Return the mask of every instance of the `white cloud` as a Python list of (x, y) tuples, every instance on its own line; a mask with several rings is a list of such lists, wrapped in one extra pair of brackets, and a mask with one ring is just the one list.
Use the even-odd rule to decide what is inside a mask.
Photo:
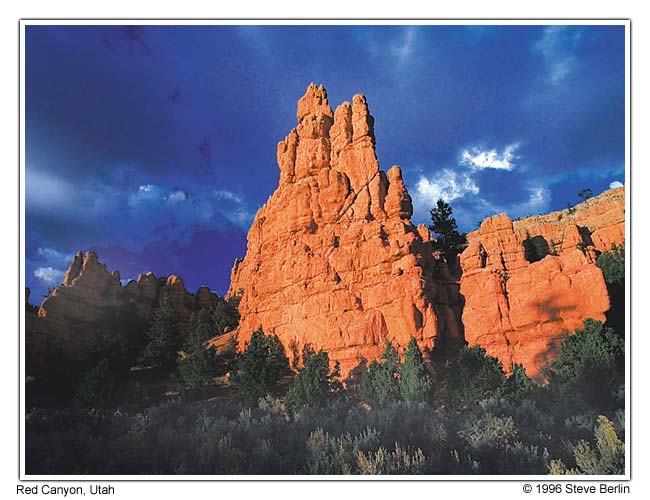
[(67, 262), (71, 260), (73, 256), (68, 254), (62, 254), (62, 253), (50, 248), (39, 247), (37, 250), (37, 254), (43, 258), (48, 261), (60, 261)]
[(547, 211), (551, 200), (551, 193), (549, 189), (543, 186), (533, 186), (529, 188), (529, 197), (526, 201), (508, 206), (503, 207), (502, 211), (509, 214), (512, 217), (519, 217), (531, 215), (536, 215)]
[(231, 191), (225, 190), (214, 190), (213, 193), (216, 198), (231, 201), (242, 204), (243, 200), (241, 196)]
[(474, 147), (470, 150), (464, 149), (461, 156), (461, 164), (469, 167), (473, 170), (493, 169), (511, 171), (515, 167), (514, 162), (516, 158), (515, 152), (520, 145), (517, 143), (506, 145), (501, 154), (496, 149), (484, 150), (478, 147)]
[(444, 169), (432, 180), (422, 175), (416, 185), (416, 197), (418, 203), (429, 205), (434, 204), (439, 198), (449, 202), (466, 195), (477, 195), (480, 189), (469, 174), (461, 174), (449, 169)]
[(64, 276), (64, 272), (60, 270), (55, 269), (51, 267), (38, 267), (34, 272), (34, 276), (40, 280), (46, 283), (51, 283), (60, 282)]
[(136, 208), (141, 205), (165, 200), (166, 190), (154, 184), (139, 185), (137, 192), (129, 194), (128, 199), (128, 205), (132, 208)]
[(73, 185), (64, 179), (36, 169), (30, 166), (26, 167), (26, 181), (25, 185), (26, 195), (26, 204), (27, 208), (46, 211), (47, 210), (59, 210), (67, 207), (70, 201), (75, 195), (75, 189)]
[(623, 187), (624, 185), (622, 182), (618, 181), (614, 181), (609, 184), (609, 188), (612, 189)]
[(392, 48), (392, 51), (396, 56), (400, 63), (401, 63), (408, 59), (414, 50), (416, 29), (414, 26), (410, 26), (405, 29), (401, 42), (397, 45)]
[(184, 201), (188, 198), (185, 192), (181, 190), (176, 190), (172, 192), (167, 196), (167, 201), (170, 203), (175, 203)]
[(533, 48), (541, 54), (546, 64), (548, 81), (553, 84), (558, 84), (568, 76), (574, 69), (578, 61), (574, 53), (575, 49), (581, 41), (583, 30), (570, 26), (549, 26), (544, 29), (542, 36), (535, 44)]
[(221, 212), (231, 223), (244, 228), (248, 228), (254, 217), (254, 214), (248, 208), (243, 197), (238, 194), (228, 190), (213, 190), (212, 193), (218, 204)]

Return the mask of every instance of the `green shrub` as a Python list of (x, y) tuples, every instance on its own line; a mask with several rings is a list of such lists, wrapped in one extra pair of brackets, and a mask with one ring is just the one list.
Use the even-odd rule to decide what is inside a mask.
[(547, 371), (550, 389), (559, 397), (572, 403), (583, 402), (597, 408), (608, 408), (614, 403), (616, 390), (623, 380), (624, 374), (624, 342), (612, 329), (593, 319), (586, 319), (582, 329), (577, 329), (574, 335), (566, 335), (557, 358), (551, 363)]
[(485, 350), (479, 346), (473, 347), (464, 347), (457, 358), (450, 363), (447, 380), (447, 392), (449, 400), (455, 408), (466, 409), (487, 398), (500, 393), (506, 381), (506, 377), (503, 371), (501, 363), (495, 358), (487, 355)]
[(150, 328), (147, 332), (147, 341), (142, 358), (143, 362), (161, 366), (171, 370), (176, 366), (178, 351), (181, 346), (181, 340), (178, 328), (179, 322), (178, 311), (167, 293), (162, 293), (159, 299), (158, 307), (154, 311)]
[(109, 362), (108, 358), (103, 358), (95, 367), (83, 374), (76, 393), (74, 399), (75, 404), (81, 407), (90, 408), (107, 408), (114, 394), (115, 386), (115, 381), (109, 368)]
[(190, 319), (188, 332), (183, 345), (183, 351), (178, 358), (178, 369), (183, 385), (188, 389), (194, 389), (212, 382), (218, 371), (218, 363), (214, 348), (207, 348), (207, 341), (214, 337), (217, 328), (213, 311), (204, 309), (193, 313)]
[(596, 258), (596, 263), (603, 273), (605, 280), (608, 285), (614, 285), (623, 286), (625, 283), (625, 245), (612, 245), (611, 251), (602, 253)]
[(363, 373), (360, 391), (362, 400), (368, 403), (383, 405), (401, 400), (399, 380), (401, 367), (397, 351), (390, 342), (387, 342), (380, 362), (372, 361), (367, 372)]
[(288, 390), (286, 398), (287, 406), (294, 409), (304, 406), (315, 406), (320, 407), (324, 405), (341, 389), (341, 385), (338, 381), (340, 370), (337, 363), (334, 370), (330, 371), (328, 354), (321, 349), (317, 354), (308, 344), (303, 347), (303, 367), (297, 375)]
[(568, 469), (562, 460), (553, 460), (549, 467), (550, 474), (578, 474), (599, 475), (612, 474), (623, 475), (625, 471), (625, 447), (624, 443), (617, 434), (613, 424), (607, 417), (600, 415), (595, 430), (595, 443), (591, 444), (586, 441), (582, 440), (572, 447), (576, 468)]
[(404, 356), (404, 361), (401, 370), (401, 375), (400, 388), (401, 396), (404, 401), (414, 403), (423, 402), (431, 399), (433, 383), (425, 365), (421, 352), (414, 337), (411, 338)]
[(289, 373), (289, 364), (282, 344), (277, 336), (266, 335), (261, 327), (253, 333), (244, 351), (236, 356), (234, 369), (230, 376), (230, 381), (234, 387), (238, 398), (249, 405), (256, 403), (259, 398), (267, 395), (273, 386), (277, 384), (281, 378)]

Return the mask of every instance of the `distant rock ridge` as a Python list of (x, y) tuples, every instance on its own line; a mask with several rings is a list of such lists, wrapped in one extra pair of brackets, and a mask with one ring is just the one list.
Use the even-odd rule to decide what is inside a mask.
[(63, 347), (69, 352), (74, 352), (83, 347), (84, 340), (88, 333), (105, 327), (115, 321), (115, 315), (125, 314), (126, 309), (145, 321), (150, 319), (162, 293), (168, 293), (173, 303), (178, 307), (179, 315), (182, 321), (187, 321), (193, 312), (216, 303), (220, 299), (206, 287), (200, 287), (195, 294), (191, 294), (186, 290), (182, 279), (175, 275), (157, 278), (153, 273), (140, 274), (136, 280), (131, 280), (123, 288), (118, 271), (109, 272), (104, 264), (99, 262), (97, 254), (91, 250), (85, 253), (77, 252), (64, 275), (63, 284), (55, 288), (37, 309), (36, 314), (26, 313), (26, 339), (27, 349), (37, 350), (41, 344), (49, 339), (57, 338), (63, 341)]
[[(413, 206), (399, 167), (381, 171), (375, 152), (374, 122), (365, 97), (358, 94), (332, 111), (324, 87), (311, 84), (297, 103), (297, 125), (277, 146), (277, 161), (280, 171), (278, 187), (257, 213), (249, 231), (245, 258), (235, 260), (228, 295), (241, 294), (239, 309), (241, 317), (238, 329), (211, 342), (222, 349), (235, 334), (241, 350), (258, 327), (279, 337), (290, 360), (307, 344), (328, 351), (332, 363), (339, 361), (343, 377), (362, 364), (380, 357), (388, 340), (402, 352), (413, 335), (423, 350), (441, 346), (480, 345), (501, 361), (507, 371), (518, 362), (533, 376), (540, 376), (543, 365), (556, 356), (561, 339), (589, 318), (603, 320), (611, 305), (603, 275), (594, 262), (599, 253), (625, 241), (625, 188), (611, 189), (568, 210), (513, 221), (504, 213), (483, 220), (480, 229), (469, 234), (466, 249), (449, 268), (439, 253), (434, 251), (428, 227), (411, 223)], [(83, 347), (89, 332), (107, 326), (117, 315), (134, 314), (145, 321), (151, 318), (161, 293), (168, 293), (185, 322), (193, 312), (222, 300), (205, 287), (190, 295), (179, 276), (159, 277), (147, 272), (122, 287), (119, 271), (110, 272), (94, 252), (76, 253), (59, 287), (36, 309), (26, 308), (26, 351), (33, 354), (50, 338), (59, 339), (70, 354)]]

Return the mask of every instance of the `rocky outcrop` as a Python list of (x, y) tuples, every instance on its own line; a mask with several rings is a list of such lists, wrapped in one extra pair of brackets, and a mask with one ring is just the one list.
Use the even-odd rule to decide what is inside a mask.
[(465, 302), (462, 318), (466, 342), (470, 345), (482, 345), (489, 354), (499, 358), (507, 370), (515, 363), (522, 364), (530, 376), (540, 376), (542, 367), (556, 355), (563, 336), (581, 326), (585, 318), (604, 320), (611, 303), (602, 273), (594, 263), (598, 252), (609, 249), (612, 244), (624, 244), (624, 190), (620, 188), (611, 190), (572, 209), (524, 219), (514, 223), (505, 215), (498, 215), (484, 220), (480, 229), (468, 235), (469, 245), (460, 257), (462, 272), (460, 292)]
[(575, 206), (564, 210), (541, 215), (524, 218), (513, 222), (513, 226), (518, 238), (523, 241), (528, 238), (541, 237), (548, 243), (549, 248), (559, 252), (566, 248), (571, 248), (572, 241), (564, 242), (567, 229), (573, 231), (576, 226), (586, 245), (593, 245), (597, 251), (609, 251), (613, 244), (623, 244), (625, 240), (625, 187), (620, 187), (608, 190), (601, 194)]
[(248, 235), (247, 254), (233, 267), (230, 294), (242, 290), (238, 339), (242, 348), (258, 326), (278, 336), (292, 358), (291, 344), (300, 348), (305, 344), (328, 351), (331, 360), (340, 362), (344, 375), (363, 360), (379, 358), (387, 339), (403, 348), (414, 335), (421, 347), (431, 348), (440, 336), (459, 339), (461, 335), (458, 283), (438, 272), (426, 228), (411, 224), (412, 204), (403, 182), (400, 167), (394, 166), (386, 173), (380, 170), (375, 151), (374, 122), (364, 96), (355, 94), (351, 103), (345, 102), (332, 112), (324, 87), (311, 84), (298, 103), (297, 125), (277, 147), (277, 157), (280, 173), (279, 185), (266, 204), (258, 211)]
[(88, 347), (87, 342), (94, 333), (133, 318), (143, 320), (144, 324), (150, 319), (162, 293), (168, 293), (173, 303), (177, 306), (181, 320), (186, 322), (194, 311), (215, 304), (220, 298), (205, 287), (201, 287), (195, 295), (188, 293), (181, 278), (174, 275), (158, 278), (152, 273), (142, 274), (122, 287), (118, 271), (109, 272), (104, 264), (99, 262), (97, 254), (91, 251), (85, 253), (79, 252), (75, 255), (64, 276), (63, 284), (55, 289), (43, 302), (36, 312), (26, 315), (26, 350), (32, 354), (37, 353), (41, 345), (49, 340), (58, 339), (66, 353), (72, 355)]

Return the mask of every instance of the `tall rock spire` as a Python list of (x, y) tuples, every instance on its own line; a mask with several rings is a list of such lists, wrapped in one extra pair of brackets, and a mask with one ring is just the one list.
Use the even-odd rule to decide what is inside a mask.
[[(457, 297), (457, 284), (436, 284), (431, 273), (435, 267), (430, 244), (410, 221), (412, 206), (399, 167), (393, 167), (387, 175), (380, 170), (375, 150), (374, 122), (365, 97), (359, 93), (332, 112), (324, 87), (310, 84), (297, 106), (297, 125), (278, 146), (277, 155), (281, 175), (278, 187), (265, 206), (260, 209), (249, 232), (247, 254), (232, 272), (231, 294), (243, 289), (240, 305), (241, 320), (237, 336), (242, 347), (260, 324), (266, 332), (277, 334), (291, 356), (288, 346), (309, 344), (328, 351), (332, 362), (340, 361), (344, 374), (364, 360), (380, 357), (386, 340), (404, 348), (413, 334), (422, 347), (432, 347), (438, 336), (448, 331), (457, 336), (459, 331), (457, 301), (434, 304), (435, 296)], [(439, 321), (436, 309), (447, 311)], [(447, 292), (437, 290), (446, 287), (456, 288)]]

